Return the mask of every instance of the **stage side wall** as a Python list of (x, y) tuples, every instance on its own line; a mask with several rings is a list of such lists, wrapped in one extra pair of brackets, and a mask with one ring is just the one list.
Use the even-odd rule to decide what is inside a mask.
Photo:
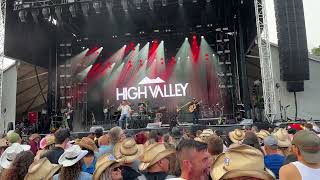
[[(309, 119), (311, 118), (315, 120), (320, 120), (320, 112), (319, 108), (320, 96), (320, 58), (317, 60), (309, 58), (310, 76), (310, 80), (304, 82), (304, 86), (305, 90), (304, 92), (297, 92), (298, 118), (302, 118)], [(279, 97), (281, 98), (281, 103), (283, 106), (290, 105), (287, 111), (288, 118), (295, 118), (295, 112), (294, 93), (287, 92), (286, 86), (286, 82), (280, 80), (279, 54), (277, 46), (272, 45), (271, 48), (272, 60), (273, 64), (275, 83), (280, 83), (280, 94), (278, 89), (276, 89), (277, 111), (280, 112)], [(276, 118), (280, 118), (280, 114), (278, 114)]]
[(4, 132), (5, 129), (6, 131), (7, 125), (10, 121), (11, 122), (15, 123), (16, 109), (16, 99), (17, 79), (17, 70), (16, 65), (12, 65), (12, 66), (5, 70), (4, 74), (3, 85), (3, 91), (2, 102), (1, 113), (6, 107), (6, 112), (4, 116), (4, 121), (2, 120), (0, 124), (0, 134)]

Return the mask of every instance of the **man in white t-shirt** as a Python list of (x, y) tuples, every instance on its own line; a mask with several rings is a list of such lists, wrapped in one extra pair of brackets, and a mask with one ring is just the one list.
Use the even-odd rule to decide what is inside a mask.
[(293, 138), (292, 145), (292, 152), (297, 156), (298, 161), (291, 163), (281, 167), (279, 174), (280, 180), (308, 180), (319, 179), (320, 175), (320, 139), (317, 134), (311, 131), (305, 130), (301, 130), (295, 134)]
[(208, 149), (207, 144), (199, 142), (192, 140), (182, 140), (178, 145), (176, 149), (177, 149), (177, 156), (179, 163), (181, 171), (181, 174), (179, 178), (172, 178), (169, 180), (204, 180), (208, 179), (211, 164), (210, 163), (211, 161), (209, 160), (210, 154), (208, 153)]
[(129, 118), (131, 110), (131, 108), (126, 100), (123, 100), (120, 106), (118, 107), (118, 111), (121, 111), (121, 115), (119, 119), (118, 125), (123, 129), (127, 128), (126, 127), (127, 119)]

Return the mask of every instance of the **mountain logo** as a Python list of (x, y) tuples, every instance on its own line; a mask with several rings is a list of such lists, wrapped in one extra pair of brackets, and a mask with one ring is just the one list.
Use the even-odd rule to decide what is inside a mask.
[(157, 84), (164, 83), (166, 82), (159, 77), (155, 78), (156, 79), (151, 79), (147, 77), (143, 78), (138, 84), (140, 85), (153, 84)]

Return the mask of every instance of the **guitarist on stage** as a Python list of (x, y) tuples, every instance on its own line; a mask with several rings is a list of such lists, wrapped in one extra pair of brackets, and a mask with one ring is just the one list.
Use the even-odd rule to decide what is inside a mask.
[(200, 106), (200, 104), (194, 97), (191, 102), (189, 104), (189, 110), (192, 114), (193, 122), (193, 124), (198, 124), (199, 122)]

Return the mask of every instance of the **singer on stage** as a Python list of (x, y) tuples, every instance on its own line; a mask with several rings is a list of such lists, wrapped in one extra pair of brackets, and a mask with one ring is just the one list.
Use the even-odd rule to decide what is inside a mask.
[(119, 119), (118, 126), (119, 126), (123, 129), (126, 128), (126, 124), (129, 117), (130, 117), (131, 107), (129, 105), (128, 101), (125, 100), (124, 99), (118, 108), (118, 111), (121, 111), (121, 115)]

